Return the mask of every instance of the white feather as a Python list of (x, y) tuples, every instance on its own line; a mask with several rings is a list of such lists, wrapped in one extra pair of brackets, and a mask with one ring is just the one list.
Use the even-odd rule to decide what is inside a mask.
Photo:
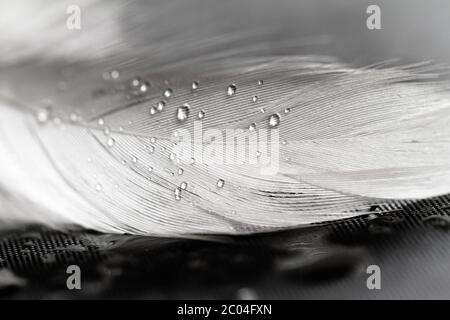
[[(55, 226), (74, 224), (107, 232), (165, 235), (228, 233), (237, 234), (289, 228), (367, 213), (372, 205), (400, 199), (417, 199), (445, 194), (450, 191), (450, 162), (449, 133), (450, 101), (447, 82), (428, 64), (402, 67), (355, 68), (326, 57), (298, 55), (291, 41), (281, 38), (277, 47), (244, 33), (236, 37), (225, 27), (204, 34), (169, 36), (171, 29), (159, 29), (158, 13), (169, 8), (161, 3), (149, 17), (157, 21), (144, 25), (153, 27), (148, 35), (142, 30), (136, 32), (143, 45), (125, 49), (119, 45), (95, 47), (79, 57), (64, 48), (49, 56), (44, 52), (55, 39), (21, 56), (19, 60), (6, 58), (5, 70), (0, 77), (1, 110), (0, 129), (0, 183), (3, 206), (0, 216), (5, 221), (39, 222)], [(223, 133), (231, 129), (247, 130), (252, 124), (269, 132), (279, 130), (280, 151), (277, 171), (268, 176), (259, 165), (187, 163), (179, 164), (168, 157), (175, 145), (170, 141), (174, 131), (193, 131), (196, 114), (202, 110), (206, 115), (200, 121), (204, 130), (213, 129)], [(152, 84), (144, 94), (134, 94), (129, 83), (136, 75)], [(177, 120), (176, 109), (183, 104), (190, 104), (189, 118), (183, 122)], [(149, 109), (162, 100), (167, 101), (163, 111), (150, 116)], [(113, 70), (121, 72), (119, 79), (102, 80), (102, 74)], [(81, 38), (93, 40), (99, 37), (99, 27), (92, 26), (89, 33)], [(275, 129), (269, 127), (269, 116), (280, 114), (280, 125)], [(179, 200), (175, 199), (175, 191), (184, 182), (188, 183)], [(193, 147), (207, 149), (211, 141), (195, 141)], [(230, 84), (236, 84), (236, 94), (230, 96), (225, 92)], [(49, 120), (39, 121), (37, 115), (47, 109)], [(168, 86), (174, 91), (169, 98), (162, 96)], [(13, 48), (30, 48), (29, 40)], [(191, 90), (192, 81), (199, 81), (199, 89)], [(216, 186), (219, 178), (226, 182), (220, 189)], [(134, 40), (127, 38), (117, 42), (122, 44)], [(114, 139), (114, 146), (108, 146), (108, 139)], [(97, 10), (100, 2), (91, 2)], [(101, 52), (104, 61), (94, 54)], [(181, 166), (184, 174), (176, 174)]]

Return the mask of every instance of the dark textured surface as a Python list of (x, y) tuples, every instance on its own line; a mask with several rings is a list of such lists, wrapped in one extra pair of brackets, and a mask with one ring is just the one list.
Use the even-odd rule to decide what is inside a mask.
[[(218, 298), (241, 299), (245, 298), (276, 299), (342, 298), (361, 299), (384, 298), (450, 298), (450, 196), (393, 207), (390, 215), (378, 216), (376, 206), (372, 215), (320, 226), (255, 236), (217, 238), (212, 241), (105, 235), (87, 231), (57, 232), (36, 227), (2, 232), (0, 239), (0, 298), (32, 298), (43, 299), (66, 298)], [(66, 286), (66, 267), (72, 264), (80, 265), (82, 273), (82, 290), (68, 290)], [(375, 263), (381, 267), (382, 290), (368, 290), (366, 286), (366, 267)]]

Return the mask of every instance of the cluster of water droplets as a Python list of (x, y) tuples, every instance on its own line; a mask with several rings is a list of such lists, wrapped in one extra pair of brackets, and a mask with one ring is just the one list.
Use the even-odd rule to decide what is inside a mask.
[[(174, 92), (172, 88), (166, 87), (162, 92), (162, 99), (158, 101), (149, 107), (149, 115), (152, 116), (164, 111), (167, 107), (167, 101), (173, 96)], [(151, 86), (150, 82), (142, 79), (140, 77), (136, 77), (129, 82), (129, 87), (133, 95), (138, 96), (142, 96), (148, 94)], [(179, 123), (183, 123), (189, 119), (191, 112), (191, 107), (187, 102), (175, 108), (176, 119)], [(107, 137), (105, 145), (109, 148), (113, 148), (116, 144), (116, 140), (110, 136), (110, 128), (105, 125), (104, 119), (100, 118), (98, 121), (98, 125), (103, 128), (103, 132)], [(36, 118), (39, 123), (46, 123), (51, 117), (51, 109), (47, 107), (38, 110), (36, 114)], [(281, 121), (280, 113), (272, 113), (267, 119), (269, 128), (275, 128), (279, 126)], [(115, 70), (109, 72), (105, 72), (102, 76), (104, 80), (115, 80), (119, 79), (120, 75), (119, 71)], [(182, 191), (187, 189), (187, 182), (183, 181), (179, 186), (175, 188), (175, 196), (176, 200), (181, 200)], [(238, 92), (238, 88), (235, 83), (231, 83), (226, 88), (226, 96), (231, 97), (235, 96)], [(156, 138), (150, 138), (151, 144), (145, 147), (149, 153), (155, 152), (155, 146)], [(192, 81), (190, 89), (195, 95), (199, 89), (200, 85), (198, 81)], [(206, 114), (205, 109), (197, 110), (196, 117), (199, 120), (204, 119)], [(68, 116), (70, 121), (75, 122), (81, 119), (76, 113), (72, 113)], [(224, 187), (225, 183), (224, 179), (218, 179), (215, 186), (220, 189)], [(251, 123), (248, 127), (248, 131), (254, 131), (258, 128), (256, 123)], [(251, 98), (251, 103), (258, 104), (259, 100), (259, 96), (255, 94)], [(169, 153), (169, 159), (173, 161), (177, 160), (175, 153)], [(131, 156), (129, 160), (135, 164), (138, 160), (135, 156)], [(184, 169), (180, 168), (176, 171), (179, 176), (183, 175)], [(263, 86), (264, 82), (262, 79), (257, 82), (258, 87)], [(99, 183), (95, 188), (97, 191), (101, 191), (102, 187)], [(147, 166), (148, 172), (153, 172), (154, 168), (151, 166)], [(286, 107), (284, 114), (290, 113), (291, 109)], [(195, 160), (193, 157), (190, 162), (191, 166), (195, 164)], [(122, 163), (127, 166), (128, 161), (123, 158)], [(259, 108), (261, 114), (267, 111), (263, 108)], [(282, 140), (283, 145), (287, 144), (286, 140)], [(165, 151), (165, 147), (161, 147), (161, 152)], [(120, 127), (119, 131), (123, 132), (123, 127)], [(258, 151), (257, 157), (262, 154)]]

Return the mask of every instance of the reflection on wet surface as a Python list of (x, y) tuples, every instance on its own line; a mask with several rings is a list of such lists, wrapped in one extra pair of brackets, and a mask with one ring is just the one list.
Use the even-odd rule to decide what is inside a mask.
[[(204, 239), (174, 239), (101, 234), (84, 230), (77, 230), (64, 233), (33, 226), (12, 230), (2, 231), (0, 239), (0, 298), (9, 298), (201, 298), (249, 299), (306, 298), (450, 298), (450, 281), (449, 218), (449, 199), (444, 197), (395, 208), (390, 215), (378, 216), (375, 209), (371, 215), (330, 224), (275, 233), (236, 237), (221, 236)], [(382, 273), (382, 291), (368, 290), (366, 286), (367, 267), (372, 264), (380, 265)], [(75, 264), (81, 267), (82, 290), (68, 290), (66, 267)]]

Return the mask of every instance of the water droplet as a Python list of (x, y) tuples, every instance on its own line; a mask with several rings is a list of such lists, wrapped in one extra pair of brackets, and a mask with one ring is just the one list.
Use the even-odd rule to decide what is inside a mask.
[(164, 92), (164, 97), (168, 98), (171, 97), (171, 96), (173, 92), (174, 91), (170, 88), (167, 88)]
[(118, 70), (115, 70), (111, 71), (111, 77), (114, 79), (118, 79), (120, 75), (120, 74)]
[(125, 165), (127, 164), (127, 161), (126, 160), (122, 160), (122, 164)]
[(217, 184), (216, 184), (218, 188), (222, 188), (224, 186), (225, 182), (223, 179), (219, 179), (217, 182)]
[(253, 123), (249, 125), (248, 130), (251, 131), (255, 131), (256, 129), (256, 125), (257, 124)]
[(287, 143), (287, 141), (285, 140), (283, 140), (281, 141), (282, 145), (286, 145)]
[(280, 117), (278, 113), (274, 114), (272, 114), (269, 118), (269, 126), (273, 128), (278, 126), (280, 122)]
[(425, 218), (423, 220), (425, 223), (430, 225), (436, 228), (447, 230), (449, 230), (450, 228), (450, 218), (447, 216), (432, 215)]
[(230, 84), (227, 88), (227, 95), (230, 96), (234, 95), (236, 92), (237, 88), (235, 84)]
[(195, 82), (192, 82), (191, 88), (194, 90), (198, 89), (199, 83), (198, 81), (193, 81)]
[(169, 159), (173, 161), (174, 159), (175, 161), (176, 157), (175, 153), (171, 152), (169, 155)]
[(292, 110), (289, 108), (285, 108), (284, 113), (286, 114), (290, 112)]
[(184, 173), (184, 169), (180, 168), (177, 170), (177, 174), (180, 175), (182, 175)]
[(47, 122), (49, 117), (49, 113), (48, 109), (43, 108), (38, 110), (36, 116), (37, 120), (41, 123), (43, 123)]
[(175, 198), (178, 202), (181, 198), (182, 189), (180, 187), (176, 187), (174, 192), (175, 194)]
[(155, 149), (154, 146), (149, 146), (148, 149), (149, 149), (149, 153), (153, 153)]
[(261, 108), (260, 111), (261, 113), (265, 113), (265, 109), (263, 108)]
[(95, 188), (96, 190), (96, 191), (100, 192), (102, 190), (102, 186), (99, 184), (97, 184)]
[(138, 160), (137, 157), (133, 156), (132, 155), (131, 160), (133, 163), (137, 163)]
[(180, 187), (182, 190), (186, 190), (187, 188), (187, 183), (186, 182), (182, 182), (180, 185)]
[(197, 115), (198, 120), (199, 119), (203, 119), (205, 115), (205, 112), (202, 110), (200, 110)]
[(134, 78), (131, 82), (131, 87), (136, 88), (138, 88), (139, 87), (141, 83), (141, 79), (138, 77)]
[(150, 140), (151, 143), (155, 143), (156, 141), (156, 137), (151, 137)]
[(261, 152), (259, 151), (257, 151), (256, 154), (257, 157), (260, 157), (261, 156)]
[(258, 101), (258, 97), (256, 95), (252, 97), (252, 102), (256, 103)]
[(150, 83), (148, 81), (144, 81), (146, 82), (141, 83), (139, 87), (139, 91), (142, 95), (143, 94), (147, 93), (150, 87)]
[(75, 113), (70, 113), (69, 117), (72, 122), (77, 122), (79, 119), (78, 115)]
[(115, 143), (115, 140), (111, 137), (107, 140), (107, 144), (109, 147), (113, 147)]
[(153, 167), (149, 166), (148, 169), (149, 172), (152, 172), (153, 171)]
[(109, 72), (103, 72), (102, 77), (104, 80), (110, 80), (110, 76), (111, 76)]
[(98, 119), (98, 125), (103, 126), (104, 125), (104, 121), (103, 118), (99, 118), (101, 119)]
[(177, 117), (178, 121), (184, 121), (188, 118), (190, 109), (190, 107), (188, 104), (184, 104), (184, 105), (177, 108)]
[(156, 106), (157, 110), (161, 112), (164, 108), (166, 104), (164, 101), (159, 101)]
[(195, 164), (195, 158), (191, 158), (190, 160), (190, 164)]
[(152, 106), (152, 107), (149, 108), (149, 112), (151, 116), (152, 115), (156, 114), (157, 110), (156, 108)]
[(262, 81), (264, 80), (259, 80), (258, 83), (259, 86), (262, 86), (264, 82)]

